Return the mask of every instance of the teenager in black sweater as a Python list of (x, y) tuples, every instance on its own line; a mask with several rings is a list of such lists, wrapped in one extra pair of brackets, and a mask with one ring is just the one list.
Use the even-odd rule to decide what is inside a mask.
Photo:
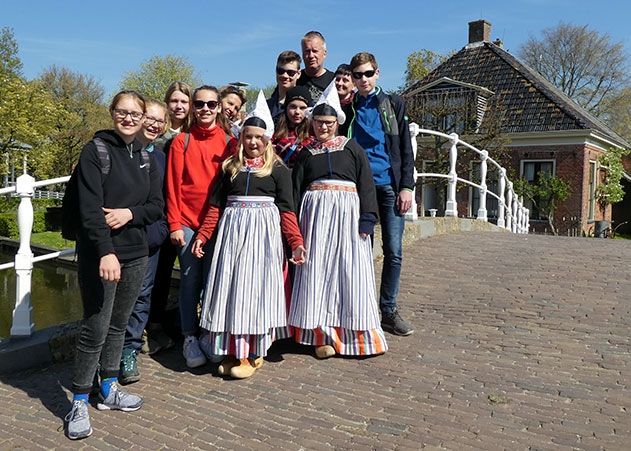
[[(87, 406), (88, 397), (93, 385), (93, 376), (100, 365), (100, 384), (98, 410), (138, 411), (142, 404), (142, 398), (128, 393), (117, 387), (117, 379), (125, 329), (144, 276), (148, 252), (145, 226), (159, 219), (164, 211), (160, 173), (152, 155), (146, 160), (140, 143), (136, 138), (145, 114), (145, 101), (140, 95), (132, 91), (122, 91), (115, 96), (110, 107), (114, 130), (100, 131), (82, 150), (78, 165), (78, 191), (81, 225), (77, 241), (78, 273), (84, 312), (77, 348), (72, 387), (73, 407), (66, 417), (67, 425), (66, 434), (71, 439), (85, 438), (92, 433)], [(101, 140), (107, 149), (106, 159), (96, 144), (94, 140)], [(109, 171), (103, 171), (104, 160), (109, 162)]]

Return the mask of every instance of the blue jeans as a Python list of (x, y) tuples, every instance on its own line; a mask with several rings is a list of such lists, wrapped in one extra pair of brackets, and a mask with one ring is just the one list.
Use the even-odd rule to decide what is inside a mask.
[(140, 351), (142, 344), (142, 335), (148, 321), (151, 307), (151, 293), (153, 288), (160, 252), (159, 247), (154, 253), (149, 255), (147, 265), (139, 295), (135, 303), (125, 331), (124, 349), (132, 349), (136, 351)]
[(179, 306), (180, 310), (182, 334), (185, 336), (196, 334), (198, 329), (199, 321), (197, 310), (202, 297), (209, 271), (212, 258), (212, 252), (211, 239), (206, 243), (203, 249), (205, 254), (203, 258), (199, 259), (192, 254), (191, 250), (196, 232), (188, 227), (183, 226), (185, 245), (178, 249), (178, 254), (180, 269)]
[(384, 259), (381, 279), (379, 304), (382, 313), (392, 313), (397, 307), (397, 298), (399, 291), (402, 260), (402, 240), (405, 223), (404, 215), (400, 214), (396, 205), (398, 193), (396, 193), (391, 185), (376, 185), (376, 192), (380, 219), (383, 253)]

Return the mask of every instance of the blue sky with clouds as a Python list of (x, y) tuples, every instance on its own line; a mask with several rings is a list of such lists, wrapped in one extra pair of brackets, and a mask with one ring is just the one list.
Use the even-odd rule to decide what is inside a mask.
[(339, 63), (346, 62), (358, 51), (369, 51), (375, 54), (381, 66), (381, 85), (388, 90), (402, 85), (407, 56), (415, 50), (426, 48), (443, 53), (459, 49), (467, 43), (468, 21), (484, 18), (492, 23), (492, 38), (502, 38), (506, 49), (514, 54), (530, 36), (537, 36), (543, 28), (555, 26), (561, 21), (589, 26), (599, 31), (609, 33), (614, 41), (620, 41), (631, 53), (631, 2), (618, 0), (596, 2), (580, 0), (449, 1), (395, 0), (378, 1), (330, 0), (212, 1), (208, 0), (154, 1), (136, 0), (99, 2), (70, 0), (24, 0), (3, 2), (0, 25), (12, 27), (19, 46), (25, 76), (34, 78), (45, 68), (54, 64), (93, 76), (103, 84), (109, 94), (116, 92), (121, 76), (154, 55), (176, 54), (189, 58), (204, 82), (219, 85), (238, 80), (261, 86), (273, 84), (275, 60), (279, 52), (290, 49), (299, 51), (300, 38), (307, 30), (319, 30), (326, 37), (329, 51), (325, 66), (333, 70)]

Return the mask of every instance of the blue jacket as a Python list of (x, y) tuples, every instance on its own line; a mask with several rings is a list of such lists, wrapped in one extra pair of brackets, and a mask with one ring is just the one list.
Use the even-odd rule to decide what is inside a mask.
[[(150, 255), (159, 249), (169, 234), (168, 230), (168, 226), (165, 215), (163, 214), (160, 219), (146, 226), (146, 237)], [(154, 147), (151, 153), (154, 157), (153, 162), (155, 162), (161, 178), (161, 186), (164, 186), (164, 180), (166, 161), (166, 157), (164, 152), (162, 149), (164, 145), (164, 141), (159, 141), (157, 140), (152, 143)]]
[[(401, 97), (384, 93), (381, 88), (377, 88), (378, 92), (376, 94), (379, 100), (380, 117), (385, 133), (385, 147), (389, 157), (392, 170), (394, 190), (398, 192), (404, 189), (414, 190), (415, 186), (414, 179), (414, 169), (415, 165), (408, 120), (405, 107), (405, 103)], [(353, 124), (355, 120), (356, 108), (359, 94), (356, 94), (352, 106), (351, 113), (347, 118), (343, 132), (347, 131), (347, 137), (353, 137)]]

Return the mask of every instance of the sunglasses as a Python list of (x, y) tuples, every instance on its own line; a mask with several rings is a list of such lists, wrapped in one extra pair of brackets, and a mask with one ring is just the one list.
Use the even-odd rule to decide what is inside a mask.
[(205, 101), (207, 102), (200, 100), (195, 100), (194, 102), (193, 100), (193, 105), (197, 110), (201, 109), (206, 105), (211, 110), (213, 110), (217, 108), (219, 104), (219, 102), (215, 100)]
[(352, 72), (352, 75), (354, 79), (360, 80), (364, 75), (366, 78), (370, 78), (374, 76), (376, 72), (376, 70), (367, 70), (369, 71), (359, 72)]
[(276, 67), (276, 74), (281, 75), (286, 74), (290, 77), (294, 77), (296, 75), (300, 72), (299, 70), (285, 69), (280, 67)]

